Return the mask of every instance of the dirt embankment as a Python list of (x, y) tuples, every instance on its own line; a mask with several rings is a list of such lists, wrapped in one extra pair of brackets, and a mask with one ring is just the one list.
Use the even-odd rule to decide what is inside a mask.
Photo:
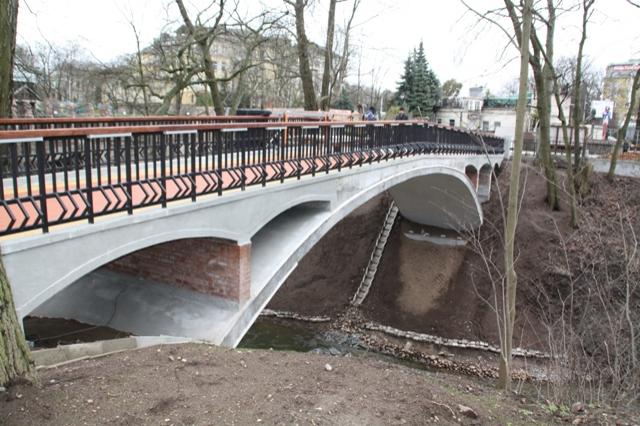
[(268, 308), (302, 313), (306, 315), (333, 315), (344, 310), (359, 285), (391, 200), (388, 195), (383, 194), (367, 202), (341, 221), (317, 243), (299, 264), (270, 302)]
[[(500, 237), (503, 227), (501, 195), (505, 199), (509, 173), (507, 168), (493, 184), (491, 200), (483, 205), (485, 223), (476, 235), (466, 237), (475, 240), (465, 247), (449, 248), (411, 240), (403, 236), (403, 227), (397, 227), (386, 249), (369, 298), (362, 307), (366, 314), (377, 321), (403, 329), (425, 332), (452, 338), (470, 338), (497, 343), (496, 314), (492, 306), (494, 290), (493, 285), (500, 285), (495, 275), (493, 281), (489, 276), (485, 261), (477, 249), (480, 244), (490, 260), (500, 265), (502, 245)], [(518, 253), (517, 268), (521, 289), (518, 299), (518, 319), (515, 329), (515, 344), (525, 347), (544, 349), (544, 332), (537, 315), (537, 301), (530, 300), (528, 291), (522, 290), (545, 277), (553, 251), (549, 247), (558, 244), (558, 236), (568, 233), (568, 216), (564, 203), (561, 211), (551, 211), (545, 203), (545, 181), (535, 168), (525, 167), (525, 191), (519, 223), (516, 249)]]
[[(493, 289), (484, 262), (472, 245), (464, 247), (446, 247), (408, 239), (404, 234), (408, 228), (401, 218), (390, 237), (370, 293), (361, 308), (368, 319), (399, 328), (447, 337), (486, 340), (493, 343), (498, 342), (495, 312), (486, 301), (492, 299)], [(314, 315), (332, 315), (344, 309), (360, 282), (389, 202), (389, 197), (385, 196), (371, 201), (340, 222), (302, 261), (274, 298), (269, 307)], [(562, 234), (568, 231), (567, 209), (554, 213), (546, 207), (544, 196), (545, 180), (532, 168), (527, 168), (526, 191), (518, 231), (518, 272), (522, 283), (539, 280), (546, 270), (546, 262), (551, 255), (548, 245), (557, 243), (556, 226)], [(491, 201), (483, 205), (485, 224), (479, 235), (486, 249), (496, 252), (501, 248), (501, 243), (491, 228), (502, 229), (500, 194), (508, 187), (508, 170), (493, 184)], [(516, 345), (544, 349), (541, 343), (543, 332), (535, 314), (536, 302), (527, 299), (527, 292), (522, 291), (518, 301), (519, 320), (516, 329)]]
[[(215, 424), (246, 425), (250, 424), (377, 425), (401, 424), (418, 425), (428, 423), (451, 424), (565, 424), (574, 417), (564, 412), (563, 418), (553, 415), (547, 407), (535, 403), (535, 397), (505, 395), (495, 391), (492, 384), (479, 380), (419, 370), (370, 358), (348, 357), (269, 351), (235, 351), (201, 345), (181, 345), (157, 347), (116, 354), (41, 371), (39, 385), (16, 385), (0, 395), (0, 424), (16, 426), (27, 425), (208, 425)], [(621, 415), (605, 417), (589, 409), (581, 418), (615, 423)]]

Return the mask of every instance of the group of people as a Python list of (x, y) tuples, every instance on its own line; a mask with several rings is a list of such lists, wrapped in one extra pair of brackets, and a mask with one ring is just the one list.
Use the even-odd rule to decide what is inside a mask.
[[(365, 113), (362, 104), (357, 104), (357, 112), (352, 112), (352, 120), (356, 121), (360, 120), (365, 121), (375, 121), (378, 119), (375, 107), (370, 106)], [(409, 120), (409, 117), (402, 106), (395, 118), (395, 120)]]

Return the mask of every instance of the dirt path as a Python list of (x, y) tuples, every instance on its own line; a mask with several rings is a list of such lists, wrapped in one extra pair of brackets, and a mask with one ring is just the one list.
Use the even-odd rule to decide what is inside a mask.
[[(525, 396), (503, 396), (483, 381), (420, 370), (365, 357), (346, 357), (267, 351), (228, 350), (202, 345), (182, 345), (152, 348), (116, 354), (42, 371), (39, 386), (19, 385), (0, 395), (0, 423), (7, 425), (138, 425), (283, 424), (342, 425), (423, 424), (428, 423), (453, 424), (529, 424), (533, 421), (549, 424), (562, 421)], [(479, 416), (474, 419), (461, 414), (459, 404), (469, 407)], [(327, 371), (325, 364), (331, 365), (331, 371)]]

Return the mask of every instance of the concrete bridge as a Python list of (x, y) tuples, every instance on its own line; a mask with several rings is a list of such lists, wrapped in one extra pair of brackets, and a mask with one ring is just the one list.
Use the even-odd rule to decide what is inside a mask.
[(29, 315), (70, 318), (96, 325), (104, 325), (141, 335), (167, 335), (189, 337), (235, 347), (258, 315), (306, 253), (340, 220), (374, 196), (388, 190), (405, 218), (417, 223), (457, 230), (477, 228), (483, 222), (481, 203), (489, 199), (492, 175), (503, 159), (503, 140), (435, 126), (423, 122), (315, 123), (197, 125), (0, 132), (0, 142), (9, 146), (8, 165), (3, 171), (2, 208), (0, 214), (2, 258), (11, 284), (19, 318)]

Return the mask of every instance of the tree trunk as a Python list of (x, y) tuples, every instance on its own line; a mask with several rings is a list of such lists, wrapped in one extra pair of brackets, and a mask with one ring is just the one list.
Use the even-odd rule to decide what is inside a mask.
[[(547, 202), (552, 209), (557, 210), (559, 206), (557, 178), (555, 172), (554, 164), (551, 157), (550, 138), (550, 97), (551, 93), (550, 72), (552, 64), (555, 21), (555, 8), (553, 1), (549, 0), (547, 4), (549, 12), (547, 23), (547, 33), (546, 42), (544, 47), (534, 42), (533, 47), (534, 54), (528, 56), (533, 71), (538, 99), (538, 105), (540, 133), (540, 140), (539, 157), (542, 163), (547, 183)], [(521, 40), (522, 24), (517, 14), (517, 8), (511, 0), (505, 0), (505, 5), (510, 19), (518, 40)], [(537, 39), (536, 29), (532, 27), (530, 36), (532, 42)], [(543, 67), (541, 60), (541, 56), (544, 52), (545, 62)]]
[(0, 0), (0, 117), (10, 117), (12, 105), (12, 73), (15, 48), (17, 18), (18, 4), (18, 0)]
[[(25, 341), (23, 333), (17, 318), (10, 286), (1, 259), (0, 252), (0, 385), (5, 386), (19, 377), (31, 377), (34, 371), (29, 349)], [(10, 117), (12, 100), (12, 71), (15, 48), (18, 5), (18, 0), (0, 0), (0, 117)]]
[(232, 97), (231, 104), (229, 112), (229, 115), (235, 115), (244, 95), (246, 88), (246, 84), (245, 77), (244, 73), (239, 76), (236, 89)]
[(224, 106), (221, 98), (217, 80), (213, 66), (213, 62), (209, 48), (210, 45), (209, 38), (217, 26), (223, 14), (224, 2), (221, 2), (219, 15), (213, 29), (195, 28), (190, 18), (182, 0), (176, 0), (179, 9), (184, 22), (191, 36), (198, 46), (202, 56), (203, 68), (206, 77), (214, 108), (217, 115), (224, 115)]
[(306, 34), (304, 17), (305, 5), (305, 0), (296, 0), (294, 7), (296, 23), (297, 46), (299, 61), (299, 70), (302, 83), (304, 99), (304, 108), (308, 111), (315, 111), (318, 109), (315, 91), (313, 83), (313, 74), (310, 66), (308, 49), (309, 43)]
[(23, 335), (22, 329), (17, 319), (10, 286), (3, 266), (0, 262), (0, 385), (5, 386), (19, 377), (31, 378), (34, 372), (30, 352)]
[(638, 102), (638, 109), (636, 115), (636, 121), (634, 141), (635, 145), (640, 144), (640, 102)]
[(333, 52), (335, 25), (336, 0), (330, 0), (328, 18), (328, 22), (324, 61), (324, 67), (321, 88), (321, 109), (327, 112), (330, 108), (331, 95), (330, 90), (330, 83), (332, 78)]
[(149, 103), (148, 88), (145, 79), (143, 60), (142, 53), (139, 36), (137, 29), (133, 21), (133, 18), (131, 18), (130, 24), (134, 33), (136, 41), (136, 46), (137, 50), (136, 52), (137, 68), (138, 76), (141, 88), (143, 93), (144, 111), (144, 115), (148, 116), (150, 111), (149, 108)]
[(554, 85), (554, 94), (559, 113), (559, 118), (561, 122), (565, 153), (565, 156), (567, 164), (566, 171), (567, 169), (567, 178), (569, 185), (570, 207), (570, 226), (576, 229), (578, 220), (577, 204), (574, 177), (574, 173), (572, 163), (572, 153), (568, 125), (567, 120), (562, 107), (562, 102), (560, 95), (559, 87), (556, 82)]
[(504, 323), (502, 329), (501, 348), (498, 387), (507, 391), (511, 390), (511, 371), (513, 328), (515, 321), (515, 308), (517, 284), (517, 277), (515, 269), (514, 246), (518, 214), (518, 206), (520, 187), (521, 161), (523, 145), (523, 140), (527, 95), (529, 56), (529, 41), (531, 32), (532, 14), (532, 0), (525, 0), (522, 25), (522, 37), (520, 45), (520, 69), (519, 92), (516, 115), (516, 123), (513, 158), (508, 199), (507, 216), (505, 227), (505, 254), (506, 298), (503, 313)]
[[(613, 180), (617, 163), (617, 159), (625, 137), (631, 118), (631, 116), (635, 108), (635, 103), (637, 96), (638, 90), (640, 90), (640, 69), (638, 69), (634, 77), (631, 94), (631, 103), (625, 117), (624, 124), (618, 131), (616, 143), (613, 150), (610, 164), (610, 168), (607, 176), (609, 180)], [(636, 133), (639, 131), (636, 127)]]
[(576, 170), (580, 169), (581, 165), (580, 146), (580, 126), (582, 123), (581, 88), (583, 52), (587, 34), (586, 30), (589, 17), (589, 11), (590, 7), (593, 3), (593, 0), (583, 0), (583, 8), (582, 33), (579, 45), (578, 54), (576, 60), (576, 65), (574, 81), (574, 88), (572, 96), (573, 112), (572, 110), (573, 132), (575, 148), (574, 157)]
[(559, 210), (559, 202), (557, 180), (555, 169), (551, 155), (550, 130), (550, 92), (548, 88), (548, 82), (545, 77), (545, 73), (540, 71), (536, 72), (534, 67), (534, 79), (536, 83), (536, 90), (538, 97), (537, 103), (539, 119), (539, 125), (540, 143), (539, 150), (540, 158), (545, 173), (547, 189), (547, 204), (554, 210)]
[(538, 100), (543, 99), (543, 105), (539, 107), (539, 111), (541, 138), (541, 150), (544, 145), (542, 159), (547, 181), (547, 201), (550, 207), (554, 210), (559, 210), (558, 183), (553, 160), (551, 156), (551, 143), (550, 138), (551, 124), (551, 97), (554, 84), (553, 72), (554, 42), (556, 19), (556, 12), (553, 0), (547, 0), (548, 17), (546, 27), (545, 58), (541, 78), (543, 82), (542, 87), (539, 93)]
[(175, 115), (180, 115), (181, 113), (182, 101), (183, 89), (179, 90), (175, 97)]

